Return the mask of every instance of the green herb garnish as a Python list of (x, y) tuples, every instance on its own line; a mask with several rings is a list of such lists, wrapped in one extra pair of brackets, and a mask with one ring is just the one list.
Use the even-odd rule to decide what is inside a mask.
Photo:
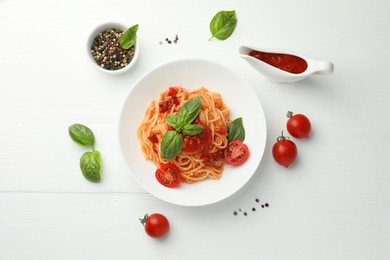
[(122, 48), (124, 49), (128, 49), (132, 47), (135, 44), (136, 40), (136, 34), (138, 30), (139, 25), (137, 24), (131, 27), (123, 34), (119, 40), (119, 42)]
[(84, 153), (80, 159), (80, 168), (84, 177), (89, 181), (96, 182), (100, 181), (100, 173), (102, 165), (102, 158), (100, 152), (94, 149), (95, 139), (93, 132), (87, 126), (80, 124), (74, 124), (68, 127), (68, 131), (71, 138), (74, 142), (83, 146), (87, 146), (92, 148), (92, 151)]
[(95, 139), (93, 132), (87, 127), (83, 125), (79, 124), (73, 124), (68, 128), (69, 134), (72, 140), (77, 143), (83, 146), (89, 146), (93, 148), (94, 147)]
[(161, 151), (164, 160), (168, 160), (172, 159), (177, 156), (180, 152), (184, 144), (184, 141), (181, 135), (181, 134), (176, 131), (169, 131), (164, 134), (164, 135), (162, 139), (161, 147)]
[(100, 172), (102, 164), (102, 158), (100, 152), (96, 150), (95, 150), (91, 152), (85, 152), (80, 159), (80, 166), (83, 176), (88, 180), (92, 182), (99, 182), (100, 180)]
[(243, 124), (242, 118), (241, 117), (234, 120), (229, 124), (228, 129), (228, 141), (230, 142), (234, 140), (239, 140), (244, 141), (245, 137), (245, 130)]
[(212, 34), (212, 37), (208, 40), (210, 40), (214, 37), (220, 40), (224, 40), (231, 36), (235, 28), (237, 23), (237, 19), (235, 10), (231, 10), (233, 11), (221, 11), (216, 14), (212, 19), (210, 23), (210, 30)]
[(170, 160), (177, 156), (180, 152), (184, 144), (184, 141), (181, 133), (192, 136), (198, 134), (204, 130), (202, 126), (195, 124), (191, 124), (195, 119), (198, 115), (201, 109), (202, 104), (201, 100), (199, 96), (198, 96), (183, 104), (178, 113), (167, 116), (166, 121), (168, 125), (172, 126), (176, 130), (171, 130), (164, 134), (161, 145), (161, 150), (162, 156), (164, 160)]

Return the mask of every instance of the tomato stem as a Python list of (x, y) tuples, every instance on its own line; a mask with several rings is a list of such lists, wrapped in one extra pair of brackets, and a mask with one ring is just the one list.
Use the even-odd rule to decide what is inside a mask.
[(148, 214), (145, 214), (143, 218), (141, 219), (140, 217), (139, 219), (142, 225), (146, 225), (144, 224), (146, 223), (149, 216)]
[(289, 119), (290, 118), (293, 116), (293, 112), (292, 111), (288, 111), (286, 115)]
[(281, 137), (280, 135), (277, 139), (278, 142), (287, 140), (288, 139), (290, 138), (286, 137), (283, 135), (283, 130), (281, 133)]

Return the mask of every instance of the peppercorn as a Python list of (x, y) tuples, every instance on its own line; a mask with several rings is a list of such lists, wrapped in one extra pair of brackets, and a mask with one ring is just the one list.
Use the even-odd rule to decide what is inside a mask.
[(113, 28), (109, 28), (98, 34), (95, 38), (92, 44), (91, 49), (91, 53), (98, 65), (105, 69), (110, 70), (117, 70), (122, 68), (126, 66), (130, 63), (134, 56), (135, 50), (134, 46), (130, 47), (128, 50), (124, 49), (120, 46), (119, 39), (124, 33), (123, 31)]

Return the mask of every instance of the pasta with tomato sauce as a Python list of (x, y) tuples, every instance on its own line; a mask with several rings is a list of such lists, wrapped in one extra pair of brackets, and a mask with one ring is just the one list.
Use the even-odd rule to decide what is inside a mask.
[[(173, 86), (161, 93), (159, 99), (151, 102), (139, 127), (137, 133), (141, 146), (141, 150), (144, 156), (148, 160), (152, 160), (158, 168), (168, 163), (173, 164), (180, 172), (181, 181), (188, 183), (193, 183), (208, 178), (217, 179), (221, 178), (224, 166), (224, 151), (228, 144), (227, 132), (228, 126), (231, 121), (229, 117), (230, 110), (224, 103), (220, 94), (215, 92), (211, 92), (203, 87), (192, 91), (188, 91), (182, 87), (178, 86)], [(169, 160), (164, 160), (161, 150), (161, 145), (164, 134), (173, 129), (166, 121), (167, 116), (178, 113), (183, 104), (198, 96), (201, 98), (201, 106), (199, 114), (192, 123), (197, 124), (203, 127), (203, 131), (195, 135), (188, 135), (182, 134), (183, 146), (180, 152), (173, 158)]]

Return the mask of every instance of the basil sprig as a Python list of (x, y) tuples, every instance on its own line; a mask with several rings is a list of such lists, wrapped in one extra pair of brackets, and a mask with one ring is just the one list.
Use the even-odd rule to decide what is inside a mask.
[(201, 100), (199, 96), (198, 96), (185, 103), (184, 103), (177, 114), (170, 114), (166, 119), (167, 124), (173, 127), (176, 130), (171, 130), (165, 133), (162, 139), (161, 148), (160, 148), (162, 156), (164, 160), (170, 160), (177, 156), (180, 152), (184, 145), (184, 141), (181, 133), (192, 136), (198, 134), (204, 130), (204, 129), (201, 125), (191, 124), (196, 118), (200, 112), (202, 104)]
[(86, 152), (81, 156), (80, 161), (80, 168), (84, 177), (89, 181), (94, 182), (100, 182), (100, 173), (102, 165), (102, 160), (101, 153), (94, 149), (95, 139), (93, 132), (87, 126), (80, 124), (74, 124), (68, 127), (68, 131), (71, 138), (74, 142), (83, 146), (87, 146), (92, 148), (92, 152)]
[(224, 40), (231, 36), (235, 28), (237, 23), (237, 19), (235, 10), (231, 10), (233, 11), (221, 11), (216, 14), (215, 14), (210, 23), (210, 30), (212, 34), (212, 37), (208, 40), (210, 40), (215, 37), (216, 38), (220, 40)]
[(243, 121), (241, 117), (234, 120), (229, 124), (228, 129), (228, 141), (230, 142), (234, 140), (239, 140), (244, 141), (245, 137), (245, 129), (243, 125)]
[(123, 49), (128, 49), (132, 47), (135, 44), (136, 40), (136, 34), (138, 30), (139, 25), (137, 24), (136, 24), (131, 27), (123, 34), (119, 40), (119, 42), (120, 44)]

